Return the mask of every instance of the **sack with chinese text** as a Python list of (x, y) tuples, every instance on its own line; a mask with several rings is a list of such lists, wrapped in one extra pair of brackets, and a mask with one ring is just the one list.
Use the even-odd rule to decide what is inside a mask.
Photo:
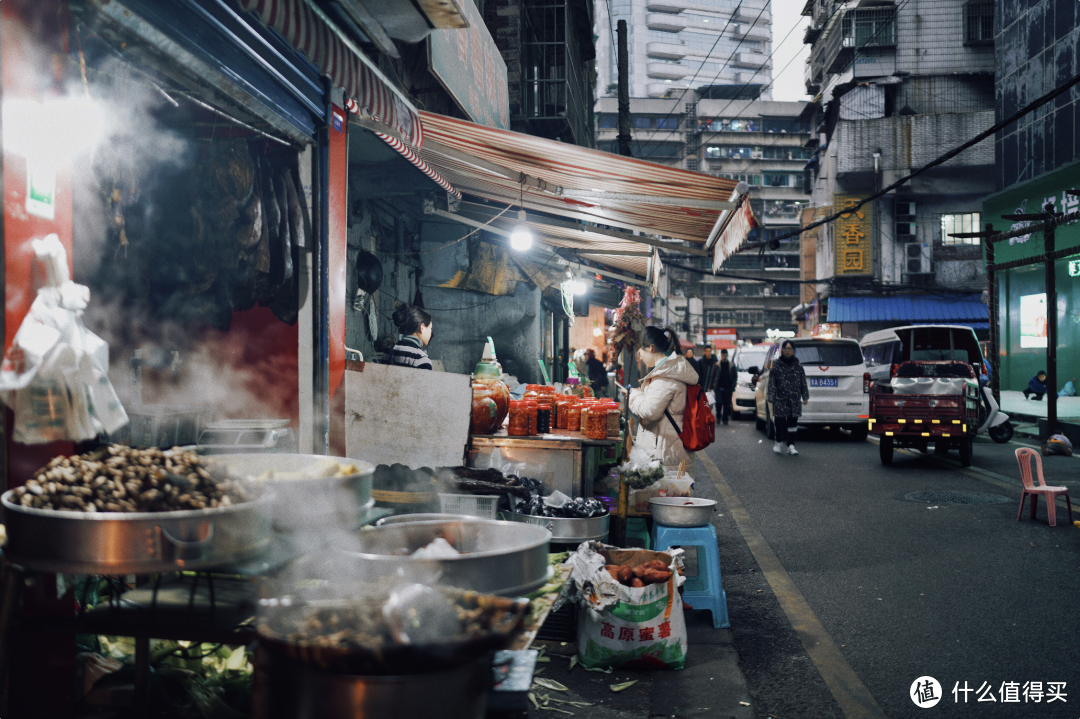
[[(681, 549), (659, 552), (636, 549), (621, 549), (589, 541), (581, 546), (568, 560), (573, 568), (570, 579), (570, 594), (583, 610), (578, 618), (578, 661), (586, 668), (622, 667), (660, 669), (683, 669), (686, 661), (687, 639), (682, 602), (677, 587), (683, 583)], [(640, 587), (628, 586), (615, 577), (619, 568), (638, 569)], [(651, 573), (642, 567), (658, 560), (667, 568)], [(664, 578), (656, 583), (647, 583), (650, 577)]]

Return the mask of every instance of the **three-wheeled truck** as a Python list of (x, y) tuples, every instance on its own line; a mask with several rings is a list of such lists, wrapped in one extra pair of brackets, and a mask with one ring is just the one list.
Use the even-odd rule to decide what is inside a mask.
[(889, 382), (877, 381), (871, 385), (869, 399), (869, 432), (879, 436), (880, 457), (883, 464), (891, 464), (895, 447), (912, 447), (926, 454), (929, 445), (933, 443), (935, 454), (959, 449), (961, 464), (966, 467), (972, 464), (973, 442), (979, 423), (979, 382), (971, 365), (960, 361), (905, 361), (891, 367)]

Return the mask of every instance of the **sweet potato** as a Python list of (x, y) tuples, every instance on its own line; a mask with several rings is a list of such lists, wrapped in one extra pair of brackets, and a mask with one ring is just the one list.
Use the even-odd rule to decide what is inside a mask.
[(605, 565), (605, 569), (611, 576), (611, 577), (617, 581), (621, 578), (619, 573), (620, 567), (617, 565), (612, 565), (608, 564), (610, 565)]
[(646, 585), (651, 584), (657, 584), (667, 582), (671, 577), (673, 573), (669, 570), (650, 569), (645, 570), (640, 576), (640, 578)]
[(635, 588), (640, 588), (646, 586), (643, 580), (635, 577), (632, 580), (629, 586)]

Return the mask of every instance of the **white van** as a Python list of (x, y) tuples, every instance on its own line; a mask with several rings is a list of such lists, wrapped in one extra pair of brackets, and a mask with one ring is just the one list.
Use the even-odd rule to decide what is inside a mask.
[(977, 373), (983, 372), (983, 357), (977, 337), (971, 327), (956, 325), (909, 325), (869, 333), (862, 338), (860, 344), (872, 381), (889, 381), (892, 365), (911, 360), (959, 360), (974, 366)]

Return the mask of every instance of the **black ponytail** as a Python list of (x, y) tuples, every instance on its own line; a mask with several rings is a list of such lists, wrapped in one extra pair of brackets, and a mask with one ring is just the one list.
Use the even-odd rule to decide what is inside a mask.
[(402, 304), (398, 304), (395, 309), (392, 315), (392, 319), (402, 335), (411, 335), (419, 332), (422, 325), (431, 325), (431, 315), (419, 307)]
[(669, 354), (673, 351), (678, 349), (681, 345), (678, 333), (671, 327), (662, 328), (654, 326), (650, 326), (645, 329), (643, 344), (647, 347), (653, 344), (661, 354)]

